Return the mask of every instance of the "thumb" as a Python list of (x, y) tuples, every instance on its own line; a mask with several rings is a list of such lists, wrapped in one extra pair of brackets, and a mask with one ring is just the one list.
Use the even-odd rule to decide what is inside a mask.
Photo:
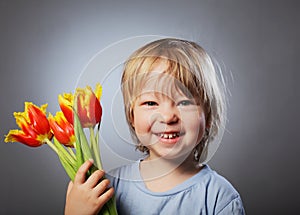
[(73, 185), (73, 183), (71, 180), (68, 185), (66, 196), (67, 198), (69, 194), (72, 189)]

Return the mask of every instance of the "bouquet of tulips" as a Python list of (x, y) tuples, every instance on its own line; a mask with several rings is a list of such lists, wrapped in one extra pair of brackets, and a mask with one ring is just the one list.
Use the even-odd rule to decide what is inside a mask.
[[(10, 130), (5, 138), (5, 142), (19, 142), (31, 147), (37, 147), (46, 144), (56, 153), (69, 178), (73, 181), (78, 169), (86, 160), (91, 159), (95, 160), (95, 165), (89, 171), (88, 176), (98, 169), (102, 169), (102, 166), (99, 151), (99, 132), (102, 114), (102, 108), (100, 103), (100, 99), (102, 94), (102, 88), (100, 84), (96, 84), (95, 92), (89, 85), (84, 88), (77, 88), (75, 94), (69, 93), (65, 93), (58, 96), (58, 100), (61, 111), (57, 112), (55, 116), (46, 113), (47, 103), (39, 107), (30, 102), (25, 102), (25, 112), (15, 112), (14, 116), (16, 120), (16, 124), (20, 127), (20, 130)], [(117, 214), (114, 199), (106, 203), (101, 211), (101, 214)], [(90, 135), (89, 142), (84, 129), (88, 129)]]

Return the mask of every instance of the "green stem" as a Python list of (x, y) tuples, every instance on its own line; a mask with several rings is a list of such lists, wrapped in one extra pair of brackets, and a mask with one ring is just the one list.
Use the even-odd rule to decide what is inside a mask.
[(99, 168), (97, 169), (102, 169), (102, 164), (101, 162), (99, 149), (98, 138), (97, 140), (94, 133), (94, 129), (93, 127), (89, 127), (90, 132), (91, 148), (92, 151), (94, 156), (96, 165)]
[(65, 158), (64, 156), (58, 156), (61, 162), (61, 163), (69, 177), (73, 182), (75, 177), (77, 171), (77, 167), (76, 166), (72, 166)]
[(43, 141), (46, 142), (51, 149), (57, 153), (55, 154), (58, 154), (58, 150), (54, 144), (47, 138)]
[(68, 150), (70, 155), (74, 158), (75, 161), (76, 157), (76, 156), (72, 148), (71, 147), (67, 147)]
[(109, 210), (109, 214), (112, 215), (117, 215), (118, 213), (117, 212), (115, 200), (114, 195), (113, 198), (112, 198), (106, 203), (108, 206)]
[(102, 208), (99, 214), (100, 215), (100, 214), (103, 215), (116, 215), (118, 214), (117, 211), (114, 197), (110, 199)]
[(76, 166), (76, 161), (66, 150), (62, 145), (62, 143), (61, 145), (55, 137), (54, 138), (54, 145), (57, 147), (58, 151), (58, 152), (62, 153), (62, 156), (66, 158), (65, 159), (73, 166)]
[[(51, 149), (56, 153), (60, 160), (60, 161), (66, 172), (72, 181), (74, 180), (77, 169), (76, 168), (76, 163), (73, 159), (68, 156), (68, 154), (62, 146), (60, 146), (64, 149), (62, 151), (60, 147), (59, 148), (60, 142), (59, 144), (55, 138), (54, 137), (54, 141), (57, 144), (53, 144), (49, 139), (46, 139), (44, 140)], [(66, 153), (66, 154), (62, 152), (65, 151)]]
[(82, 153), (81, 144), (81, 140), (79, 130), (79, 128), (77, 127), (81, 126), (80, 121), (74, 109), (74, 130), (76, 142), (75, 143), (76, 156), (77, 164), (78, 169), (81, 165), (82, 165), (84, 161)]

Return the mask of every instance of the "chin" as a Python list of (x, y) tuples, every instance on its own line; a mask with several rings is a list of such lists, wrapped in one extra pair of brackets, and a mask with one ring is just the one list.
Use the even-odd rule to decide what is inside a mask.
[(170, 161), (172, 161), (176, 162), (176, 163), (185, 161), (189, 156), (191, 153), (190, 151), (186, 152), (178, 151), (178, 152), (174, 150), (169, 150), (163, 153), (162, 152), (158, 153), (157, 154), (158, 159), (162, 159)]

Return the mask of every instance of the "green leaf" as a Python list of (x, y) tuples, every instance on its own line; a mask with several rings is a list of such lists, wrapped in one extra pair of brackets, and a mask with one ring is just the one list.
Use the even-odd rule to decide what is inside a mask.
[[(79, 140), (81, 151), (85, 162), (87, 160), (93, 158), (92, 155), (90, 147), (85, 134), (81, 125), (80, 120), (77, 114), (74, 114), (74, 123), (75, 135)], [(76, 125), (75, 123), (76, 121)]]
[(94, 128), (92, 127), (90, 127), (90, 134), (91, 146), (91, 150), (93, 154), (94, 159), (97, 167), (100, 169), (102, 169), (102, 165), (100, 156), (99, 143), (98, 139), (99, 135), (98, 136), (99, 131), (97, 128), (97, 135), (95, 136), (94, 132)]
[(75, 145), (76, 152), (77, 168), (79, 168), (84, 162), (83, 156), (82, 154), (81, 143), (81, 139), (80, 134), (79, 127), (81, 127), (81, 124), (78, 117), (76, 112), (73, 109), (74, 113), (74, 126), (75, 140), (76, 138)]
[(73, 182), (77, 171), (77, 168), (73, 166), (66, 160), (64, 156), (61, 156), (59, 153), (58, 155), (60, 156), (58, 156), (61, 162), (61, 163), (70, 179), (71, 179)]
[(76, 166), (76, 160), (72, 156), (59, 141), (54, 137), (53, 139), (54, 143), (54, 144), (56, 147), (58, 151), (59, 152), (63, 155), (62, 156), (66, 157), (65, 158), (72, 166)]

